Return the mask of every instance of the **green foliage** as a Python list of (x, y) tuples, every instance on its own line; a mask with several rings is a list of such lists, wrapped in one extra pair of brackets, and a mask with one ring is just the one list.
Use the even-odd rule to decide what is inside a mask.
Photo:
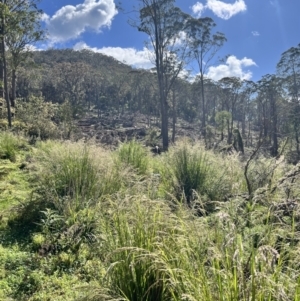
[(32, 199), (27, 201), (23, 204), (14, 207), (15, 212), (11, 213), (11, 214), (7, 222), (8, 227), (9, 231), (7, 234), (11, 240), (16, 239), (23, 241), (29, 239), (31, 233), (38, 230), (40, 228), (38, 223), (39, 223), (42, 217), (42, 210), (45, 210), (48, 204), (39, 199)]
[[(206, 150), (198, 144), (193, 145), (186, 141), (171, 148), (169, 152), (152, 158), (149, 163), (158, 176), (154, 185), (153, 174), (145, 173), (141, 182), (132, 174), (139, 169), (129, 171), (116, 161), (119, 156), (119, 150), (114, 153), (95, 146), (78, 143), (61, 143), (49, 141), (37, 143), (31, 154), (32, 165), (27, 167), (35, 176), (34, 194), (32, 198), (18, 206), (12, 206), (8, 223), (2, 225), (0, 235), (0, 300), (42, 301), (51, 300), (65, 301), (78, 300), (155, 300), (159, 301), (206, 300), (242, 301), (253, 300), (300, 300), (299, 231), (300, 210), (295, 197), (299, 195), (299, 166), (291, 167), (283, 161), (255, 158), (251, 164), (258, 160), (270, 172), (266, 175), (271, 188), (261, 187), (251, 200), (244, 198), (245, 186), (243, 178), (243, 165), (237, 156), (223, 156)], [(200, 217), (195, 215), (191, 209), (178, 202), (176, 206), (168, 201), (167, 193), (177, 195), (179, 200), (189, 197), (191, 204), (202, 201), (207, 214)], [(160, 198), (154, 193), (148, 198), (149, 185), (165, 189), (165, 198)], [(32, 177), (25, 173), (29, 182)], [(228, 195), (226, 203), (221, 201)], [(29, 230), (25, 233), (26, 223)], [(255, 170), (255, 164), (249, 168)], [(91, 179), (85, 173), (92, 174)], [(199, 183), (193, 181), (199, 178)], [(196, 192), (187, 194), (191, 190)]]
[(23, 101), (18, 104), (18, 111), (16, 117), (17, 119), (25, 124), (27, 128), (27, 133), (29, 136), (37, 138), (38, 137), (42, 139), (57, 138), (61, 136), (56, 125), (52, 120), (57, 114), (57, 106), (49, 102), (45, 102), (43, 98), (31, 96), (28, 101)]
[(41, 192), (47, 200), (53, 203), (55, 207), (60, 213), (70, 207), (80, 209), (84, 208), (88, 202), (95, 203), (100, 197), (117, 192), (122, 186), (122, 173), (114, 166), (112, 158), (108, 156), (107, 152), (101, 149), (79, 143), (56, 143), (46, 142), (39, 145), (41, 151), (39, 155), (42, 162), (43, 160), (43, 168), (40, 176), (42, 188)]
[(111, 202), (109, 207), (111, 214), (109, 218), (115, 229), (106, 229), (110, 234), (105, 244), (107, 245), (106, 259), (108, 263), (109, 290), (114, 294), (128, 300), (167, 300), (173, 295), (173, 289), (172, 285), (168, 283), (172, 276), (169, 269), (167, 253), (164, 253), (165, 248), (163, 243), (166, 234), (172, 226), (165, 222), (169, 217), (170, 212), (167, 205), (159, 202), (146, 199), (140, 200), (136, 198), (132, 199), (127, 198), (120, 204), (114, 201)]
[(55, 178), (52, 186), (59, 197), (63, 197), (68, 196), (72, 198), (83, 198), (88, 199), (97, 197), (96, 190), (96, 186), (98, 178), (97, 170), (92, 161), (87, 149), (83, 149), (82, 153), (78, 153), (70, 152), (65, 155), (59, 163), (59, 168), (55, 168), (54, 173)]
[(192, 202), (193, 194), (195, 191), (201, 194), (205, 194), (205, 181), (209, 172), (209, 165), (205, 153), (191, 151), (187, 145), (183, 145), (183, 146), (175, 150), (171, 163), (176, 187), (178, 185), (178, 190), (176, 194), (178, 199), (180, 199), (182, 194), (189, 204)]
[(0, 129), (3, 130), (7, 130), (8, 128), (8, 121), (4, 119), (0, 119)]
[(252, 188), (252, 192), (267, 185), (272, 183), (274, 172), (277, 166), (276, 165), (276, 160), (268, 160), (262, 157), (260, 157), (255, 160), (250, 166), (248, 174), (249, 180)]
[(220, 111), (216, 113), (216, 115), (215, 120), (219, 129), (222, 133), (226, 125), (226, 121), (227, 123), (232, 117), (230, 112), (226, 111)]
[(157, 131), (155, 129), (151, 129), (148, 133), (146, 139), (146, 145), (149, 146), (153, 147), (159, 144), (158, 137), (157, 139), (158, 134), (157, 136)]
[(16, 136), (11, 133), (7, 132), (2, 132), (4, 133), (0, 133), (0, 159), (7, 159), (11, 161), (11, 162), (15, 162), (17, 154), (19, 153), (21, 149), (26, 147), (26, 143), (24, 139), (21, 137)]
[(75, 128), (75, 123), (73, 117), (74, 114), (72, 106), (70, 102), (66, 100), (58, 107), (58, 114), (57, 114), (59, 119), (61, 131), (62, 131), (62, 137), (68, 139), (72, 138), (71, 137), (71, 134), (74, 132)]
[(139, 174), (146, 174), (148, 170), (149, 162), (149, 158), (145, 148), (139, 143), (135, 140), (131, 140), (131, 141), (124, 143), (119, 147), (118, 152), (118, 156), (121, 161), (122, 162), (136, 169)]
[(212, 208), (212, 201), (221, 200), (225, 198), (227, 194), (231, 191), (229, 166), (224, 166), (223, 170), (218, 169), (219, 164), (221, 164), (221, 160), (216, 160), (215, 156), (211, 153), (206, 151), (202, 146), (198, 145), (193, 146), (186, 141), (171, 149), (164, 162), (161, 163), (161, 168), (163, 187), (164, 191), (174, 196), (178, 201), (185, 200), (189, 206), (193, 206), (194, 201), (200, 201), (202, 207), (211, 212)]

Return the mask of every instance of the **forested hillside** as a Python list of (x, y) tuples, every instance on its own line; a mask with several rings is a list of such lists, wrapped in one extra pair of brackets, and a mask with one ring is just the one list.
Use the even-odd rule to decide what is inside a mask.
[[(278, 66), (278, 74), (264, 76), (259, 82), (244, 81), (237, 78), (224, 78), (216, 82), (208, 79), (204, 80), (206, 131), (206, 136), (203, 135), (201, 119), (203, 114), (201, 102), (201, 88), (199, 77), (192, 81), (178, 77), (168, 96), (169, 126), (172, 132), (168, 138), (175, 141), (177, 127), (190, 128), (192, 135), (195, 139), (204, 138), (210, 146), (223, 140), (222, 145), (234, 143), (234, 133), (239, 132), (245, 146), (254, 146), (257, 141), (262, 141), (265, 147), (269, 147), (269, 155), (278, 156), (281, 141), (288, 139), (288, 148), (291, 162), (297, 162), (300, 154), (299, 143), (299, 126), (297, 92), (299, 73), (292, 74), (293, 64), (291, 56), (300, 61), (300, 56), (294, 56), (293, 51), (299, 52), (297, 48), (292, 48), (283, 54)], [(134, 69), (110, 57), (87, 50), (77, 51), (68, 49), (62, 50), (53, 50), (34, 52), (30, 58), (19, 68), (16, 92), (18, 97), (18, 103), (19, 107), (29, 105), (33, 97), (37, 97), (42, 102), (64, 112), (53, 119), (58, 124), (64, 122), (69, 118), (68, 123), (87, 116), (98, 118), (98, 123), (113, 123), (111, 119), (107, 122), (105, 115), (110, 114), (111, 118), (127, 119), (140, 114), (144, 115), (145, 125), (151, 126), (151, 120), (159, 128), (160, 113), (159, 98), (155, 73), (149, 71)], [(17, 105), (16, 120), (24, 118), (21, 108), (19, 112)]]

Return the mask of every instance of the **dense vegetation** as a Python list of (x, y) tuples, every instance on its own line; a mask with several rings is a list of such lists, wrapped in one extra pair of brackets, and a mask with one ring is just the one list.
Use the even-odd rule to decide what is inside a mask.
[[(156, 125), (160, 126), (160, 111), (158, 101), (158, 93), (155, 76), (147, 71), (136, 70), (113, 59), (103, 55), (84, 50), (80, 52), (66, 49), (67, 50), (51, 50), (33, 53), (32, 58), (19, 69), (16, 92), (18, 96), (15, 117), (36, 131), (43, 131), (40, 127), (45, 123), (37, 124), (34, 119), (31, 124), (25, 113), (30, 108), (35, 109), (37, 101), (43, 108), (36, 110), (47, 110), (52, 116), (52, 121), (57, 125), (64, 125), (65, 136), (71, 135), (76, 119), (80, 119), (84, 114), (98, 116), (101, 123), (101, 116), (109, 114), (114, 118), (126, 118), (123, 116), (142, 114), (147, 118), (149, 126)], [(195, 138), (205, 138), (208, 147), (221, 140), (229, 145), (234, 142), (235, 134), (235, 128), (239, 130), (245, 146), (254, 146), (257, 140), (263, 141), (265, 147), (269, 147), (270, 156), (277, 156), (279, 152), (280, 142), (288, 138), (289, 155), (291, 162), (297, 163), (300, 154), (299, 141), (299, 129), (297, 92), (299, 72), (293, 75), (283, 74), (265, 76), (262, 80), (256, 83), (233, 78), (225, 78), (216, 83), (206, 79), (204, 85), (206, 118), (205, 137), (201, 130), (202, 106), (199, 102), (201, 87), (197, 79), (192, 83), (178, 78), (170, 93), (169, 104), (169, 111), (171, 115), (169, 125), (172, 130), (169, 139), (175, 141), (180, 125), (180, 119), (188, 122), (195, 131)], [(4, 106), (3, 119), (6, 115), (6, 111)], [(153, 122), (153, 118), (157, 118), (157, 122)], [(300, 54), (296, 58), (300, 61)]]
[(216, 153), (190, 141), (182, 141), (160, 156), (152, 156), (139, 143), (132, 141), (121, 145), (114, 152), (93, 144), (54, 141), (38, 142), (32, 146), (24, 138), (5, 132), (0, 135), (1, 200), (0, 299), (6, 300), (298, 300), (300, 296), (299, 277), (299, 207), (297, 199), (299, 195), (299, 165), (290, 166), (283, 160), (267, 159), (258, 152), (253, 160), (248, 162), (247, 178), (254, 192), (249, 196), (245, 175), (245, 164), (239, 156)]
[[(0, 116), (0, 299), (24, 301), (69, 300), (187, 301), (300, 300), (300, 269), (299, 265), (300, 231), (299, 185), (300, 169), (300, 124), (299, 115), (300, 45), (285, 51), (277, 65), (277, 74), (265, 76), (256, 83), (228, 77), (215, 82), (205, 77), (206, 60), (212, 57), (227, 39), (220, 33), (213, 34), (214, 22), (209, 18), (194, 19), (175, 7), (173, 0), (141, 1), (140, 20), (134, 26), (151, 36), (160, 31), (166, 35), (161, 41), (157, 40), (156, 67), (152, 71), (134, 69), (112, 58), (86, 50), (76, 51), (70, 49), (30, 52), (27, 46), (44, 37), (39, 24), (40, 12), (35, 1), (9, 0), (0, 6), (0, 94), (2, 101)], [(182, 76), (186, 57), (197, 61), (200, 75), (191, 82)], [(178, 35), (183, 29), (187, 33), (186, 48), (178, 47)], [(157, 29), (152, 32), (152, 20)]]

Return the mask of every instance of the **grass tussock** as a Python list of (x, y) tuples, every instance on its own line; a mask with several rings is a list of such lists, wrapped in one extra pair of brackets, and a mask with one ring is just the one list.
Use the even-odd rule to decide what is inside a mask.
[(101, 197), (115, 193), (120, 190), (124, 182), (122, 171), (114, 164), (113, 159), (110, 153), (103, 149), (85, 145), (81, 143), (57, 143), (53, 145), (49, 142), (45, 142), (40, 144), (39, 160), (43, 161), (40, 173), (41, 187), (43, 187), (43, 194), (54, 202), (57, 209), (61, 207), (66, 207), (65, 204), (60, 204), (60, 202), (73, 202), (74, 207), (84, 208), (87, 203), (96, 202)]
[(17, 158), (17, 155), (20, 151), (21, 150), (25, 148), (26, 144), (26, 142), (24, 138), (20, 136), (16, 136), (9, 132), (4, 132), (0, 133), (0, 159), (7, 159), (11, 161), (11, 162), (15, 162)]
[(130, 141), (122, 144), (119, 148), (117, 153), (120, 161), (130, 166), (136, 170), (138, 174), (146, 174), (148, 170), (149, 166), (149, 157), (147, 153), (147, 150), (141, 144), (134, 140)]
[[(229, 194), (238, 189), (242, 184), (243, 180), (239, 162), (236, 157), (229, 158), (230, 162), (223, 164), (224, 160), (212, 152), (205, 150), (200, 144), (191, 145), (184, 141), (170, 150), (162, 159), (158, 169), (161, 174), (162, 180), (161, 188), (167, 195), (171, 195), (178, 201), (183, 201), (187, 203), (189, 207), (198, 202), (204, 210), (213, 211), (213, 202), (225, 200)], [(231, 164), (236, 164), (236, 169), (234, 172)]]

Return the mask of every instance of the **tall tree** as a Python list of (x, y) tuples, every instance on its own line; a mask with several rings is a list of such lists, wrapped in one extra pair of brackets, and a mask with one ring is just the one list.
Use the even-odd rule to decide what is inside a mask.
[(240, 96), (242, 86), (242, 82), (239, 78), (235, 77), (226, 77), (220, 80), (219, 79), (219, 83), (223, 93), (225, 107), (227, 111), (231, 114), (231, 118), (227, 120), (227, 131), (228, 129), (227, 143), (230, 144), (232, 143), (233, 127), (234, 116), (235, 110), (238, 100)]
[(9, 62), (12, 75), (11, 78), (11, 102), (12, 106), (15, 106), (16, 94), (16, 88), (17, 70), (22, 61), (23, 61), (30, 55), (31, 51), (30, 46), (44, 38), (44, 32), (41, 28), (40, 22), (39, 22), (41, 15), (41, 11), (31, 4), (27, 2), (22, 9), (14, 12), (9, 19), (9, 23), (8, 25), (10, 29), (7, 34), (5, 38), (5, 43), (9, 52), (10, 56), (8, 62)]
[(298, 102), (300, 97), (299, 92), (300, 94), (300, 43), (297, 47), (293, 47), (283, 53), (279, 62), (277, 65), (277, 72), (279, 76), (285, 80), (285, 83), (293, 100)]
[[(40, 12), (37, 7), (38, 0), (0, 0), (0, 56), (1, 60), (0, 65), (0, 79), (3, 83), (4, 91), (4, 95), (1, 93), (5, 98), (7, 106), (8, 118), (9, 125), (11, 128), (11, 104), (9, 96), (8, 79), (6, 46), (15, 46), (10, 50), (15, 49), (12, 53), (14, 57), (15, 69), (17, 64), (18, 59), (17, 59), (30, 43), (34, 42), (41, 37), (41, 31), (37, 29), (37, 27), (40, 21)], [(15, 96), (15, 77), (13, 75), (13, 95), (13, 99)]]
[(219, 32), (213, 34), (212, 31), (216, 25), (211, 18), (205, 17), (207, 18), (200, 18), (196, 19), (190, 18), (188, 25), (190, 29), (188, 38), (191, 56), (196, 60), (198, 66), (200, 78), (201, 91), (202, 107), (201, 126), (203, 135), (206, 136), (206, 115), (204, 83), (205, 79), (205, 74), (212, 60), (215, 56), (217, 52), (222, 46), (226, 40), (225, 35)]
[(288, 105), (287, 103), (288, 119), (289, 124), (290, 122), (292, 135), (296, 142), (296, 149), (298, 158), (300, 158), (300, 94), (300, 43), (297, 47), (293, 47), (284, 52), (281, 56), (281, 58), (277, 66), (277, 73), (280, 78), (284, 88), (287, 93)]
[(175, 0), (138, 0), (141, 6), (140, 9), (139, 22), (137, 26), (138, 30), (147, 34), (150, 40), (150, 45), (149, 49), (154, 52), (154, 63), (156, 71), (159, 90), (159, 95), (161, 119), (161, 131), (163, 142), (163, 149), (167, 150), (169, 145), (168, 136), (168, 96), (174, 82), (183, 68), (186, 55), (186, 51), (187, 47), (186, 42), (182, 43), (184, 41), (180, 39), (180, 35), (184, 34), (187, 23), (186, 21), (189, 16), (183, 13), (179, 8), (174, 6)]
[(280, 92), (280, 84), (278, 78), (274, 75), (268, 75), (263, 76), (263, 78), (257, 83), (258, 91), (258, 96), (264, 99), (268, 102), (269, 106), (268, 112), (269, 114), (269, 121), (268, 126), (270, 129), (270, 139), (272, 142), (271, 151), (271, 155), (275, 157), (278, 155), (278, 116), (278, 107)]

